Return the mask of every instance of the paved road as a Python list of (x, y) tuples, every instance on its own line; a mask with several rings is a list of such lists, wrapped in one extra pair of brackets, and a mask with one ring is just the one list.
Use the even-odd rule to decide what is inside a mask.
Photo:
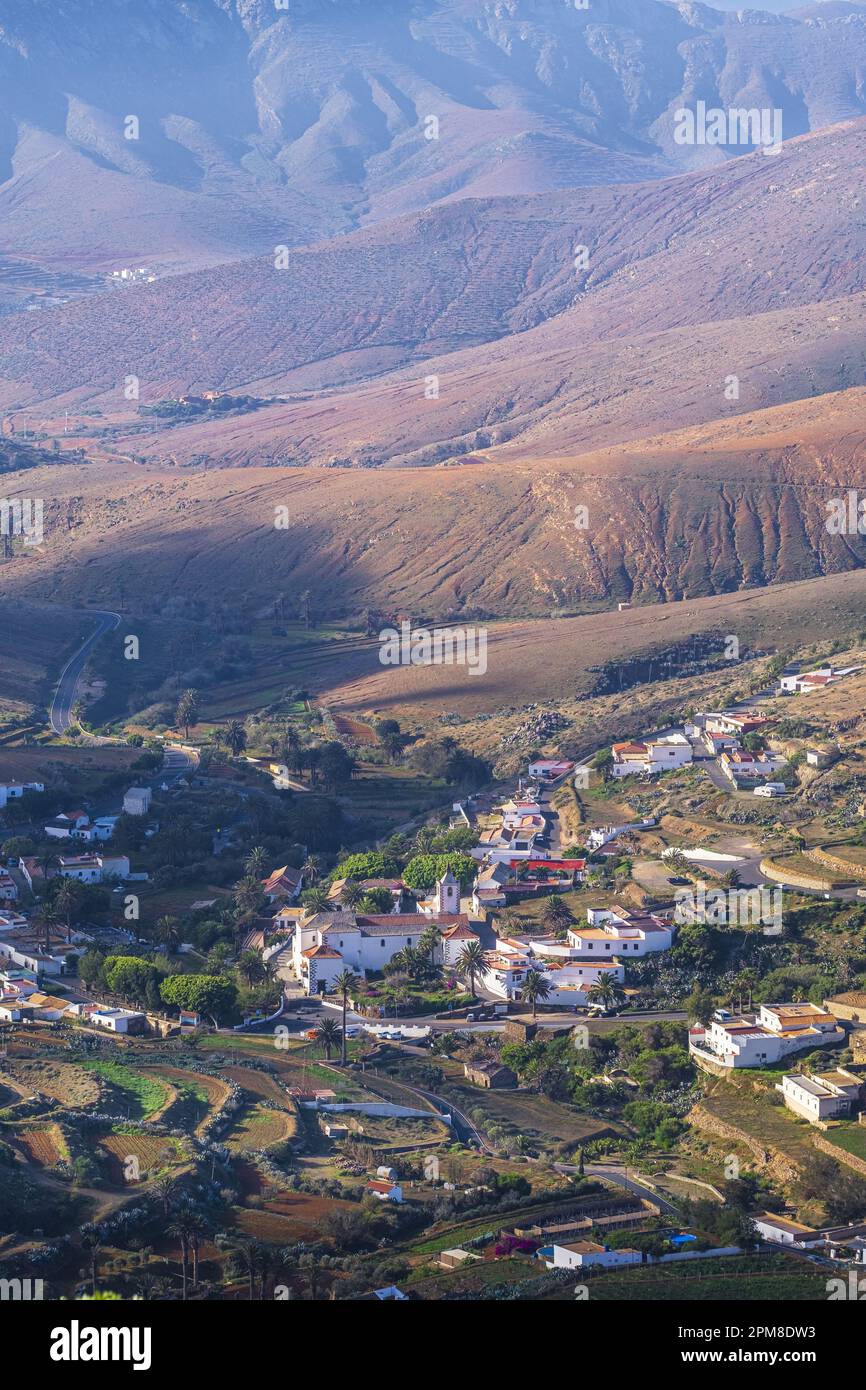
[[(663, 1212), (676, 1216), (678, 1211), (675, 1205), (657, 1191), (645, 1186), (627, 1175), (627, 1171), (622, 1165), (606, 1164), (585, 1164), (585, 1175), (605, 1179), (637, 1196), (652, 1202), (659, 1206)], [(566, 1174), (575, 1174), (580, 1170), (574, 1165), (554, 1164), (556, 1171)]]
[(94, 612), (88, 615), (97, 618), (97, 626), (66, 665), (62, 671), (50, 709), (50, 722), (52, 730), (58, 734), (64, 733), (69, 726), (72, 705), (74, 704), (77, 685), (92, 650), (104, 634), (115, 629), (120, 624), (120, 615), (112, 612)]

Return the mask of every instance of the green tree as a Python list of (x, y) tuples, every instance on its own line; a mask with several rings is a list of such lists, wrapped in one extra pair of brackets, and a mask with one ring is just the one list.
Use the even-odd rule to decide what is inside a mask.
[(106, 986), (112, 993), (141, 1005), (146, 1005), (148, 985), (152, 982), (155, 984), (161, 981), (161, 974), (152, 964), (138, 957), (118, 956), (108, 956), (105, 961), (102, 972), (102, 977)]
[(330, 900), (325, 889), (317, 886), (306, 890), (301, 895), (301, 900), (307, 910), (311, 915), (328, 910), (330, 906)]
[(341, 1042), (341, 1030), (335, 1019), (325, 1016), (321, 1020), (316, 1030), (316, 1037), (325, 1050), (327, 1060), (330, 1061), (332, 1052)]
[(373, 878), (391, 878), (399, 875), (399, 865), (394, 858), (379, 851), (367, 851), (350, 855), (341, 861), (333, 872), (332, 879), (346, 879), (350, 878), (362, 881)]
[(554, 894), (545, 899), (541, 912), (541, 918), (545, 927), (557, 931), (562, 930), (573, 922), (574, 918), (568, 907), (562, 899)]
[(247, 747), (247, 734), (243, 723), (237, 720), (232, 720), (225, 733), (226, 744), (234, 757), (238, 757)]
[(550, 987), (543, 973), (537, 970), (531, 969), (527, 973), (522, 986), (519, 992), (519, 996), (522, 1001), (531, 1003), (533, 1021), (537, 1015), (537, 1005), (539, 1000), (543, 1002), (549, 997)]
[(611, 972), (607, 971), (592, 984), (587, 991), (587, 998), (599, 1006), (605, 1011), (624, 1002), (626, 996), (620, 984), (613, 976)]
[(164, 1002), (176, 1008), (194, 1011), (212, 1019), (215, 1026), (234, 1009), (237, 997), (236, 987), (232, 981), (222, 976), (198, 975), (173, 975), (162, 981), (160, 988), (160, 995)]
[(187, 689), (181, 695), (178, 702), (175, 715), (176, 725), (184, 728), (185, 737), (188, 741), (190, 727), (198, 721), (198, 693), (193, 689)]
[(461, 951), (456, 964), (456, 973), (462, 978), (468, 979), (472, 996), (476, 997), (475, 981), (477, 976), (485, 974), (489, 963), (489, 957), (480, 940), (468, 941)]
[(346, 1018), (349, 993), (353, 990), (358, 982), (358, 978), (348, 969), (343, 969), (334, 981), (334, 988), (341, 997), (342, 1009), (341, 1047), (341, 1065), (346, 1066)]
[(65, 921), (67, 942), (71, 941), (72, 927), (72, 919), (83, 898), (82, 885), (70, 879), (65, 878), (60, 881), (53, 900), (54, 905)]
[(463, 892), (469, 888), (477, 875), (478, 865), (472, 857), (463, 853), (450, 853), (446, 854), (423, 854), (414, 856), (407, 864), (403, 873), (403, 879), (409, 887), (426, 891), (432, 889), (435, 884), (449, 869), (459, 881)]
[(266, 852), (262, 846), (256, 846), (249, 851), (244, 863), (245, 873), (248, 878), (255, 880), (260, 880), (264, 873), (267, 860)]

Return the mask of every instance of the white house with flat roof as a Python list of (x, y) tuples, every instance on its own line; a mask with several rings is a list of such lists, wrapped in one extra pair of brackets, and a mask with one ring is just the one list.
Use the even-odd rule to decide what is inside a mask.
[(623, 777), (636, 774), (654, 775), (690, 764), (694, 758), (691, 742), (683, 734), (672, 734), (664, 737), (616, 744), (612, 745), (613, 762), (611, 770), (614, 777)]
[(846, 1034), (834, 1016), (821, 1008), (808, 1003), (787, 1003), (761, 1006), (758, 1014), (734, 1015), (723, 1009), (718, 1010), (707, 1026), (696, 1024), (689, 1029), (689, 1050), (696, 1062), (706, 1061), (729, 1068), (760, 1067), (774, 1063), (797, 1051), (843, 1042)]
[(556, 1244), (552, 1245), (552, 1259), (546, 1260), (547, 1268), (580, 1269), (592, 1266), (608, 1268), (638, 1265), (642, 1263), (642, 1255), (639, 1250), (628, 1248), (613, 1250), (592, 1240), (581, 1240), (560, 1245)]
[(809, 1076), (798, 1074), (786, 1074), (776, 1089), (780, 1091), (787, 1107), (795, 1113), (813, 1124), (842, 1116), (847, 1118), (859, 1107), (863, 1092), (863, 1084), (857, 1076), (840, 1068), (833, 1071)]
[(616, 909), (589, 907), (587, 911), (587, 926), (577, 925), (569, 928), (567, 935), (569, 945), (577, 954), (595, 957), (617, 955), (636, 959), (653, 952), (669, 950), (673, 943), (673, 927), (654, 914), (625, 908)]
[(802, 1248), (822, 1244), (823, 1237), (821, 1233), (789, 1217), (773, 1213), (763, 1212), (754, 1216), (753, 1220), (756, 1232), (763, 1240), (797, 1248)]

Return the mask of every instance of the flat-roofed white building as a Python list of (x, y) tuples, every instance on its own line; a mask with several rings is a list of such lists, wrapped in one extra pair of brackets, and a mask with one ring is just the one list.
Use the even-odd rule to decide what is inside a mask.
[(554, 1244), (552, 1248), (552, 1258), (546, 1261), (548, 1268), (578, 1269), (593, 1266), (610, 1268), (637, 1265), (642, 1263), (642, 1255), (639, 1250), (628, 1248), (614, 1250), (590, 1240), (581, 1240), (560, 1245)]
[(623, 777), (636, 774), (654, 775), (690, 764), (693, 759), (692, 744), (683, 734), (674, 734), (663, 737), (612, 745), (613, 762), (611, 770), (615, 777)]
[(803, 1118), (814, 1124), (841, 1116), (850, 1116), (859, 1106), (863, 1092), (862, 1082), (857, 1076), (840, 1068), (826, 1073), (809, 1076), (798, 1074), (786, 1074), (776, 1089), (780, 1091), (787, 1107)]
[(587, 926), (577, 925), (569, 929), (567, 936), (569, 946), (582, 956), (596, 957), (615, 954), (623, 957), (638, 958), (650, 953), (670, 949), (673, 942), (673, 927), (656, 915), (624, 908), (615, 910), (590, 906), (587, 910)]
[(706, 1061), (729, 1068), (760, 1067), (774, 1063), (797, 1051), (843, 1042), (846, 1035), (832, 1014), (810, 1003), (787, 1003), (761, 1006), (758, 1014), (732, 1015), (726, 1010), (718, 1010), (708, 1025), (695, 1025), (689, 1029), (689, 1050), (696, 1062)]
[(772, 1213), (765, 1212), (755, 1215), (753, 1219), (756, 1232), (764, 1240), (784, 1245), (803, 1248), (821, 1244), (823, 1237), (821, 1233), (789, 1217)]

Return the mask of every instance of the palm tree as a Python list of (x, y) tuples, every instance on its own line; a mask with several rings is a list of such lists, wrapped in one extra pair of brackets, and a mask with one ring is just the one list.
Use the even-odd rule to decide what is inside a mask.
[(316, 1037), (325, 1050), (327, 1060), (330, 1061), (332, 1052), (341, 1042), (341, 1032), (336, 1020), (330, 1017), (323, 1017), (316, 1030)]
[(46, 882), (48, 881), (51, 871), (57, 868), (59, 864), (59, 856), (53, 848), (45, 847), (37, 857), (37, 864)]
[(198, 715), (198, 695), (194, 689), (186, 689), (179, 698), (175, 717), (178, 725), (183, 725), (186, 739), (189, 740), (189, 730), (191, 725), (196, 723)]
[(345, 883), (341, 892), (341, 901), (348, 907), (355, 907), (364, 895), (364, 891), (361, 886), (356, 880), (348, 879)]
[(71, 942), (71, 926), (72, 914), (79, 900), (79, 892), (78, 885), (72, 880), (64, 878), (58, 888), (54, 898), (54, 907), (64, 916), (66, 925), (66, 941)]
[(237, 720), (231, 720), (225, 734), (226, 743), (235, 758), (247, 747), (247, 733), (243, 723)]
[(346, 1018), (348, 997), (349, 993), (356, 986), (357, 978), (349, 969), (343, 969), (334, 981), (335, 990), (341, 995), (342, 1001), (341, 1057), (341, 1065), (346, 1066)]
[(170, 915), (166, 915), (159, 918), (155, 925), (155, 935), (158, 942), (166, 947), (169, 954), (173, 953), (180, 941), (180, 930), (178, 920)]
[(266, 852), (262, 846), (257, 846), (249, 851), (244, 866), (246, 875), (251, 879), (260, 880), (264, 872), (267, 859)]
[(541, 917), (545, 926), (557, 931), (562, 929), (574, 921), (573, 917), (566, 904), (557, 895), (546, 898), (541, 911)]
[(603, 976), (599, 977), (587, 991), (587, 998), (600, 1005), (604, 1011), (625, 1001), (625, 994), (619, 983), (614, 979), (610, 973), (606, 972)]
[(287, 726), (283, 735), (281, 751), (286, 764), (294, 771), (298, 772), (298, 757), (301, 744), (298, 734), (291, 726)]
[(259, 1267), (261, 1246), (257, 1240), (249, 1239), (240, 1242), (232, 1248), (232, 1255), (236, 1263), (247, 1275), (250, 1302), (254, 1300), (254, 1278)]
[(175, 1184), (175, 1179), (166, 1174), (157, 1179), (152, 1185), (152, 1189), (162, 1202), (163, 1212), (164, 1219), (168, 1217), (170, 1206), (171, 1198), (174, 1192)]
[(457, 974), (462, 978), (468, 978), (472, 997), (476, 998), (475, 980), (477, 975), (486, 973), (490, 958), (478, 939), (469, 942), (462, 948), (456, 964)]
[(549, 997), (550, 987), (543, 973), (537, 970), (531, 969), (527, 973), (522, 986), (519, 992), (519, 996), (522, 1001), (531, 1003), (533, 1021), (537, 1015), (537, 1005), (539, 1000), (544, 1001)]
[(175, 1215), (174, 1219), (167, 1229), (167, 1234), (179, 1241), (181, 1252), (182, 1280), (182, 1300), (186, 1302), (187, 1288), (189, 1242), (193, 1227), (192, 1214), (188, 1209), (180, 1209)]
[(733, 988), (739, 997), (740, 1009), (742, 1013), (743, 999), (744, 992), (748, 994), (748, 1008), (751, 1009), (752, 1003), (752, 994), (756, 981), (756, 977), (753, 971), (747, 969), (742, 971), (735, 979)]
[(81, 1247), (90, 1254), (91, 1293), (96, 1293), (98, 1272), (97, 1267), (98, 1257), (101, 1251), (101, 1245), (97, 1226), (93, 1223), (86, 1223), (81, 1229)]
[(237, 962), (237, 969), (250, 987), (254, 984), (262, 981), (267, 975), (267, 970), (260, 954), (254, 948), (242, 952)]
[(674, 876), (679, 876), (684, 877), (689, 875), (692, 869), (692, 865), (681, 849), (675, 849), (670, 851), (663, 855), (664, 862), (673, 872)]
[(310, 855), (302, 866), (301, 872), (305, 881), (311, 887), (315, 886), (318, 882), (321, 876), (321, 861), (316, 855)]
[(427, 826), (422, 826), (416, 833), (412, 841), (412, 849), (415, 854), (426, 854), (430, 852), (435, 836), (433, 829)]
[(437, 927), (431, 924), (422, 934), (418, 942), (418, 952), (425, 957), (432, 966), (436, 951), (440, 948), (441, 940), (441, 935)]
[(209, 1228), (209, 1224), (206, 1218), (199, 1212), (189, 1211), (189, 1232), (188, 1237), (189, 1245), (192, 1255), (192, 1280), (194, 1289), (198, 1287), (199, 1275), (199, 1257), (200, 1243), (202, 1236), (206, 1234)]
[(53, 902), (44, 905), (41, 912), (44, 937), (44, 948), (47, 955), (50, 952), (52, 928), (57, 927), (62, 920), (57, 905)]
[(305, 891), (302, 895), (302, 902), (310, 914), (314, 915), (319, 912), (327, 911), (330, 905), (330, 900), (326, 891), (320, 887), (315, 887)]

